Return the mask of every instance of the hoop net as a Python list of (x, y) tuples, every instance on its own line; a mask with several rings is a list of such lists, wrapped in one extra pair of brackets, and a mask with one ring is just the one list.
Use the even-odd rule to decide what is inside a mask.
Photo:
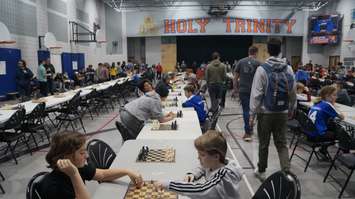
[(54, 47), (49, 47), (50, 54), (56, 55), (60, 55), (62, 52), (62, 47), (56, 46)]

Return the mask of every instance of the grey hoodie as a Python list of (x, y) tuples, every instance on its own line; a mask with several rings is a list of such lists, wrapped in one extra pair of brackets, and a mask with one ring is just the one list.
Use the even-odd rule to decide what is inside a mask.
[(218, 59), (214, 59), (216, 60), (211, 61), (210, 65), (209, 63), (205, 72), (205, 79), (208, 85), (209, 84), (222, 84), (226, 81), (227, 77), (227, 71), (226, 66)]
[(194, 175), (194, 179), (197, 180), (204, 178), (204, 182), (200, 183), (192, 182), (180, 182), (172, 181), (164, 183), (163, 182), (163, 186), (170, 191), (176, 192), (182, 195), (188, 196), (192, 199), (240, 199), (239, 190), (239, 183), (242, 179), (242, 168), (238, 167), (236, 161), (229, 161), (226, 165), (220, 168), (213, 171), (206, 169), (200, 167), (195, 169), (191, 174)]
[[(279, 113), (281, 112), (273, 112), (265, 109), (263, 101), (268, 84), (268, 79), (267, 74), (263, 67), (258, 67), (254, 76), (253, 81), (250, 99), (250, 115), (253, 116), (257, 113)], [(294, 82), (293, 87), (289, 94), (289, 110), (282, 111), (281, 113), (287, 113), (289, 111), (293, 111), (296, 107), (296, 82)], [(272, 66), (270, 67), (275, 67), (282, 68), (286, 66), (284, 65), (287, 65), (286, 60), (279, 58), (275, 57), (271, 57), (266, 60), (267, 65), (268, 64)], [(293, 70), (292, 70), (291, 66), (287, 66), (287, 74), (288, 73), (294, 76)]]
[(146, 93), (140, 97), (126, 104), (124, 108), (138, 119), (141, 121), (145, 122), (150, 119), (159, 119), (163, 117), (164, 117), (164, 115), (162, 109), (161, 100), (159, 95), (155, 91), (151, 91)]

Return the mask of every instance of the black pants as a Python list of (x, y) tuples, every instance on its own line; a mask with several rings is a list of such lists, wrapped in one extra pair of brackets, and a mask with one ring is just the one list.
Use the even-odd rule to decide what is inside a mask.
[(214, 83), (216, 84), (212, 84), (208, 85), (208, 91), (210, 96), (211, 104), (210, 110), (213, 112), (214, 112), (218, 109), (219, 101), (220, 101), (223, 87), (223, 84)]
[(47, 96), (48, 94), (48, 87), (47, 82), (39, 82), (40, 90), (40, 94), (43, 96)]
[(53, 79), (47, 79), (48, 91), (49, 93), (53, 95), (54, 94), (53, 89), (54, 91), (53, 86)]
[(130, 134), (132, 138), (136, 138), (143, 127), (144, 126), (144, 122), (139, 120), (135, 116), (124, 109), (123, 108), (120, 112), (120, 118), (123, 125), (128, 129), (129, 133)]

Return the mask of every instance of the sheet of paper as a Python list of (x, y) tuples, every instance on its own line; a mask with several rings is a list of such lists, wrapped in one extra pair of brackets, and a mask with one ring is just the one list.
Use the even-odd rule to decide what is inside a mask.
[(78, 62), (77, 61), (74, 61), (72, 62), (73, 70), (78, 70)]
[(6, 61), (0, 61), (0, 75), (6, 75)]

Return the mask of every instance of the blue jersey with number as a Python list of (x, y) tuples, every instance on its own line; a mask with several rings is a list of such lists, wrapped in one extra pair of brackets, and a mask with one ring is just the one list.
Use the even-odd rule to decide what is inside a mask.
[(330, 118), (334, 118), (338, 116), (338, 114), (335, 109), (333, 105), (330, 102), (324, 101), (323, 100), (318, 103), (312, 106), (309, 112), (308, 116), (312, 121), (314, 123), (317, 130), (317, 132), (308, 132), (311, 136), (315, 136), (324, 135), (328, 128), (327, 127), (327, 123)]

